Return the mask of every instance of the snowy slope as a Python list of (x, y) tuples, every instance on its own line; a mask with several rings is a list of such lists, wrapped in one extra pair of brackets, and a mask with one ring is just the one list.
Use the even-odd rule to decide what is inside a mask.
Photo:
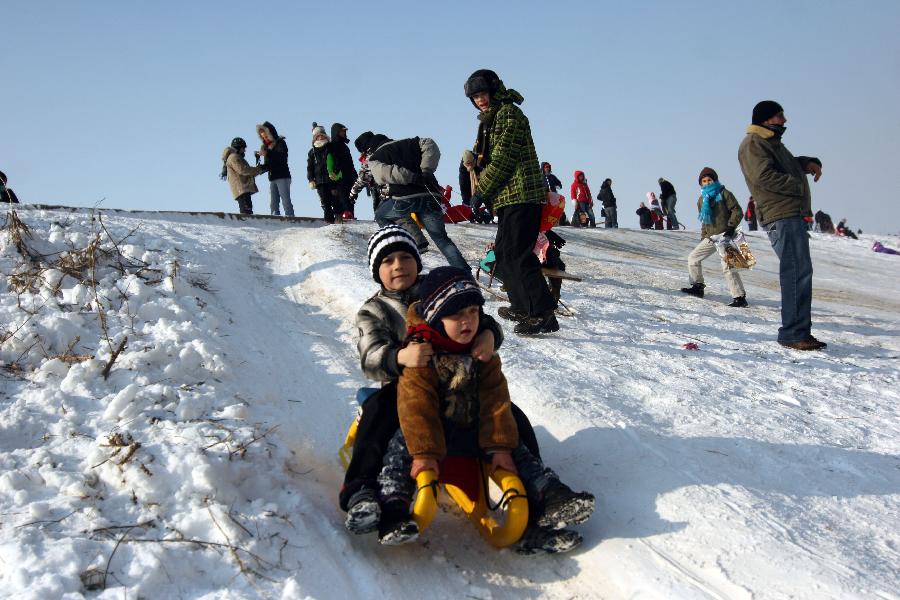
[[(100, 222), (87, 210), (46, 210), (22, 205), (17, 213), (33, 234), (24, 244), (36, 257), (28, 268), (10, 235), (9, 216), (0, 216), (0, 268), (5, 278), (0, 305), (0, 596), (22, 598), (382, 598), (898, 598), (900, 553), (900, 258), (870, 252), (871, 241), (814, 235), (814, 334), (830, 344), (826, 353), (801, 354), (773, 343), (779, 317), (777, 262), (761, 232), (750, 236), (760, 264), (744, 277), (751, 309), (728, 309), (726, 285), (710, 259), (705, 300), (676, 292), (686, 281), (685, 258), (697, 240), (694, 232), (563, 230), (567, 268), (585, 282), (564, 285), (563, 298), (578, 316), (561, 320), (561, 333), (533, 340), (509, 335), (501, 351), (512, 395), (536, 425), (545, 460), (571, 484), (598, 494), (599, 511), (581, 528), (586, 544), (571, 556), (527, 558), (489, 548), (452, 510), (442, 513), (418, 544), (382, 549), (373, 536), (349, 537), (335, 499), (341, 476), (335, 455), (354, 412), (353, 392), (366, 383), (358, 367), (353, 320), (357, 307), (376, 290), (365, 263), (365, 242), (375, 227), (370, 221), (334, 226), (153, 213), (104, 213)], [(491, 227), (458, 224), (450, 234), (473, 261), (494, 235)], [(72, 258), (95, 238), (100, 248), (78, 277), (98, 284), (78, 284)], [(102, 372), (126, 335), (127, 341), (105, 380)], [(429, 252), (425, 268), (443, 264), (440, 256)], [(69, 272), (46, 264), (68, 258)], [(103, 580), (106, 591), (85, 591)]]

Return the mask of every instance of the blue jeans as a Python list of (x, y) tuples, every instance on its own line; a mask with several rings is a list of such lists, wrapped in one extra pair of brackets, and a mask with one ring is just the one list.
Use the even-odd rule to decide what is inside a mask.
[(617, 207), (604, 207), (605, 219), (605, 228), (618, 228), (617, 215)]
[(375, 213), (375, 219), (380, 227), (396, 223), (401, 219), (408, 218), (411, 213), (415, 213), (434, 243), (447, 260), (450, 265), (464, 269), (471, 272), (471, 268), (461, 254), (458, 248), (448, 237), (442, 215), (437, 205), (438, 200), (429, 196), (420, 196), (407, 199), (400, 199), (388, 198), (379, 206)]
[(675, 206), (677, 202), (677, 196), (674, 194), (667, 198), (666, 207), (666, 215), (668, 219), (668, 229), (672, 230), (672, 229), (676, 230), (680, 228), (680, 224), (675, 213)]
[(779, 259), (779, 273), (781, 292), (781, 305), (782, 324), (778, 333), (778, 342), (795, 342), (807, 340), (811, 337), (811, 310), (813, 270), (809, 248), (809, 237), (806, 223), (802, 217), (798, 216), (779, 220), (764, 226), (772, 246)]
[(282, 178), (270, 182), (270, 214), (275, 215), (280, 215), (279, 202), (283, 203), (285, 216), (294, 217), (294, 211), (290, 196), (290, 190), (291, 178)]

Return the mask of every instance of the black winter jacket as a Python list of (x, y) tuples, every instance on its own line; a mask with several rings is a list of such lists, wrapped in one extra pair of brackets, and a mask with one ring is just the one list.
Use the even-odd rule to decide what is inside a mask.
[(16, 195), (12, 189), (6, 187), (6, 185), (1, 178), (0, 181), (0, 202), (7, 203), (20, 203)]
[(563, 186), (560, 180), (551, 172), (544, 175), (549, 190), (553, 192), (558, 193)]
[(319, 148), (312, 147), (308, 153), (307, 168), (307, 180), (315, 182), (318, 185), (325, 185), (330, 183), (327, 168), (327, 157), (330, 151), (330, 144), (326, 144)]
[(616, 199), (611, 189), (611, 185), (604, 182), (601, 187), (600, 191), (598, 194), (597, 199), (601, 201), (604, 208), (616, 208)]
[(267, 148), (267, 152), (265, 156), (264, 163), (268, 170), (268, 177), (269, 181), (274, 181), (280, 179), (291, 178), (291, 175), (288, 164), (288, 147), (284, 137), (279, 137), (276, 127), (267, 121), (262, 124), (268, 131), (270, 138), (274, 140), (274, 144)]
[(639, 221), (641, 229), (650, 229), (652, 225), (651, 210), (645, 206), (637, 208), (636, 213), (639, 217)]
[(671, 183), (665, 180), (660, 184), (661, 193), (659, 199), (663, 201), (667, 200), (670, 196), (674, 196), (676, 193), (674, 187)]
[(342, 177), (338, 185), (346, 186), (348, 190), (358, 176), (352, 155), (349, 149), (349, 141), (343, 135), (343, 131), (346, 127), (340, 123), (333, 123), (331, 130), (331, 150), (336, 169), (342, 173)]

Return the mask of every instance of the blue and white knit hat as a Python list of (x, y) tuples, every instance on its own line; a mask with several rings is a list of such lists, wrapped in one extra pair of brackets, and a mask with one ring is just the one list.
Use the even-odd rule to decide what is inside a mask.
[(441, 318), (451, 315), (469, 306), (481, 306), (485, 303), (484, 298), (476, 282), (469, 271), (457, 267), (443, 266), (432, 270), (424, 277), (419, 286), (419, 291), (421, 300), (417, 310), (419, 315), (432, 327), (437, 327)]
[(393, 252), (406, 251), (413, 255), (417, 264), (417, 273), (422, 271), (422, 263), (416, 243), (412, 235), (400, 226), (388, 225), (376, 231), (370, 238), (367, 251), (368, 259), (373, 278), (376, 282), (381, 283), (379, 275), (379, 267), (384, 258)]

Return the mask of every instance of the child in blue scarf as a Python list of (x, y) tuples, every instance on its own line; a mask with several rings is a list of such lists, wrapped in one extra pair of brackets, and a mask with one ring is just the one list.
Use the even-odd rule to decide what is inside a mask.
[[(706, 258), (717, 252), (715, 244), (711, 238), (715, 236), (733, 236), (743, 217), (743, 211), (733, 194), (719, 182), (717, 173), (711, 167), (705, 167), (700, 173), (698, 180), (701, 190), (701, 195), (698, 201), (699, 220), (701, 221), (701, 241), (689, 255), (688, 264), (690, 286), (680, 289), (684, 293), (701, 298), (704, 296), (704, 281), (701, 262)], [(733, 299), (729, 307), (748, 307), (745, 290), (737, 270), (731, 269), (722, 261), (723, 272)]]

